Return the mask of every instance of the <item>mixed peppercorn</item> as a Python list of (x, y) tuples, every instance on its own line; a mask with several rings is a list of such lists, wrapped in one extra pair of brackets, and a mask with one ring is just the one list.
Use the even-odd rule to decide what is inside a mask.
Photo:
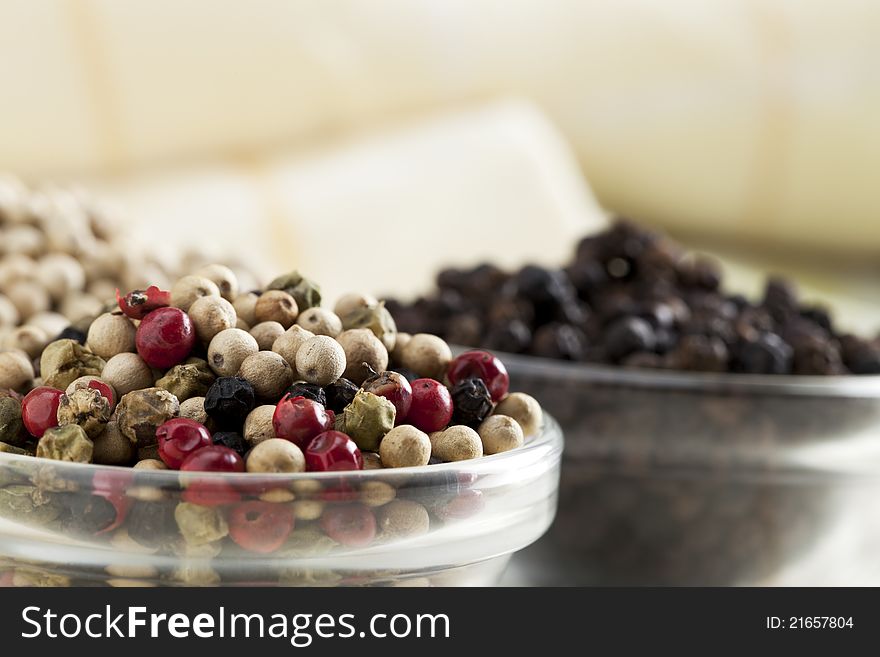
[(722, 275), (714, 260), (690, 254), (666, 237), (622, 220), (606, 231), (580, 240), (573, 260), (560, 270), (528, 265), (511, 274), (487, 263), (468, 269), (446, 269), (437, 274), (437, 290), (407, 305), (390, 299), (385, 302), (402, 331), (434, 333), (452, 343), (563, 360), (691, 371), (813, 375), (880, 374), (880, 340), (869, 340), (838, 331), (825, 309), (800, 303), (792, 283), (780, 278), (769, 278), (763, 297), (757, 303), (721, 291)]
[[(271, 484), (256, 476), (253, 489), (210, 476), (186, 476), (177, 507), (161, 505), (162, 491), (149, 483), (144, 470), (178, 470), (184, 473), (254, 473), (347, 472), (380, 468), (400, 468), (471, 459), (517, 448), (541, 430), (541, 407), (528, 395), (508, 394), (509, 378), (502, 362), (488, 351), (470, 351), (454, 357), (446, 342), (433, 335), (400, 333), (384, 304), (368, 296), (347, 295), (332, 312), (319, 306), (318, 286), (295, 272), (275, 280), (268, 290), (238, 293), (234, 275), (226, 268), (213, 266), (179, 280), (168, 292), (155, 286), (118, 295), (115, 308), (95, 318), (79, 337), (61, 337), (47, 345), (39, 357), (39, 376), (3, 377), (0, 398), (0, 449), (60, 461), (133, 466), (132, 476), (113, 483), (97, 479), (89, 496), (89, 531), (96, 535), (116, 530), (126, 517), (127, 540), (142, 543), (171, 522), (188, 546), (210, 544), (226, 536), (243, 549), (268, 554), (283, 544), (297, 520), (316, 523), (334, 542), (351, 547), (368, 544), (378, 532), (389, 536), (427, 528), (430, 504), (399, 498), (389, 482), (366, 481), (356, 496), (343, 478), (331, 486), (307, 479)], [(461, 492), (457, 482), (452, 497), (442, 497), (442, 515)], [(447, 509), (450, 518), (468, 507), (464, 500)]]

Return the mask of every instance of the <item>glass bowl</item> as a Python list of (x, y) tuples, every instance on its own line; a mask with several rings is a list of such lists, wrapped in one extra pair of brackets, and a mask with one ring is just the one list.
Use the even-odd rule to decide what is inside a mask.
[(557, 519), (547, 536), (518, 560), (520, 579), (530, 583), (604, 585), (880, 585), (880, 511), (876, 502), (880, 497), (880, 376), (814, 377), (693, 373), (630, 369), (562, 362), (524, 356), (501, 355), (511, 375), (511, 388), (532, 394), (556, 417), (567, 437)]
[[(355, 472), (258, 475), (155, 471), (60, 462), (0, 453), (0, 585), (487, 585), (497, 583), (511, 554), (537, 540), (551, 524), (556, 509), (562, 442), (561, 430), (553, 418), (547, 416), (542, 432), (516, 450), (469, 461), (412, 468), (369, 470)], [(284, 538), (291, 517), (295, 518), (292, 531)]]

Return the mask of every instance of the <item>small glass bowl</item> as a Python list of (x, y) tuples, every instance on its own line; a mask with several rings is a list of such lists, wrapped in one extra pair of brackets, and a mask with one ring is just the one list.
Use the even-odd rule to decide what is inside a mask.
[[(558, 424), (548, 415), (542, 431), (517, 450), (473, 460), (414, 468), (367, 470), (355, 472), (259, 475), (155, 471), (60, 462), (0, 453), (0, 585), (375, 585), (487, 585), (497, 583), (511, 554), (537, 540), (548, 528), (555, 514), (563, 439)], [(294, 528), (281, 545), (269, 553), (242, 547), (227, 533), (245, 511), (273, 509), (282, 520), (295, 516)], [(242, 530), (246, 539), (256, 537), (256, 548), (271, 546), (256, 533)]]
[(500, 354), (511, 376), (511, 388), (534, 395), (559, 422), (567, 438), (557, 520), (547, 537), (517, 558), (522, 579), (531, 583), (598, 585), (804, 585), (880, 584), (880, 514), (874, 511), (880, 498), (880, 376), (822, 377), (692, 373), (619, 368)]

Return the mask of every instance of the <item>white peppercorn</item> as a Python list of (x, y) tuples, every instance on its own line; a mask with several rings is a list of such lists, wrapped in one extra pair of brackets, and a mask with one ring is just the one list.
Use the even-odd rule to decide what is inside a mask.
[(334, 313), (319, 307), (312, 307), (300, 313), (297, 319), (296, 324), (311, 332), (316, 335), (323, 335), (335, 338), (343, 331), (343, 327), (342, 320)]
[(431, 451), (431, 443), (428, 435), (411, 425), (399, 425), (388, 432), (382, 440), (379, 447), (379, 452), (383, 466), (391, 468), (420, 466), (427, 465), (430, 459)]
[(391, 353), (391, 357), (394, 362), (398, 364), (402, 363), (402, 357), (403, 351), (412, 339), (412, 335), (405, 332), (398, 332), (394, 348)]
[(494, 411), (495, 415), (504, 415), (512, 418), (519, 423), (525, 436), (534, 436), (540, 431), (543, 420), (543, 411), (538, 401), (528, 394), (515, 392), (508, 395), (498, 403)]
[(36, 273), (37, 278), (54, 301), (58, 302), (71, 292), (83, 290), (86, 282), (85, 273), (82, 266), (78, 260), (70, 255), (62, 253), (51, 253), (42, 257), (37, 264)]
[(9, 253), (0, 260), (0, 289), (5, 289), (9, 287), (17, 281), (24, 280), (33, 280), (36, 275), (36, 263), (32, 258), (20, 253)]
[(237, 317), (235, 327), (236, 328), (249, 332), (251, 328), (250, 324), (246, 322), (239, 317)]
[(203, 267), (196, 272), (196, 275), (210, 280), (216, 284), (222, 297), (226, 300), (232, 302), (237, 298), (239, 287), (238, 280), (235, 274), (230, 268), (220, 264), (210, 264)]
[[(129, 486), (126, 492), (128, 496), (143, 502), (155, 502), (165, 498), (165, 492), (160, 488), (152, 486), (141, 485)], [(156, 458), (139, 459), (132, 468), (136, 470), (168, 470), (167, 464)], [(131, 444), (126, 438), (125, 440)]]
[(296, 352), (296, 372), (307, 382), (322, 386), (328, 385), (337, 381), (346, 369), (346, 354), (341, 345), (331, 337), (323, 335), (318, 335), (305, 341)]
[(0, 389), (4, 389), (21, 390), (30, 384), (34, 378), (34, 371), (32, 363), (24, 353), (19, 351), (6, 351), (0, 353)]
[(293, 382), (293, 371), (289, 364), (279, 355), (270, 351), (261, 351), (247, 357), (243, 362), (239, 371), (238, 376), (248, 381), (252, 386), (257, 397), (268, 400), (277, 400)]
[(524, 441), (523, 430), (517, 421), (510, 417), (503, 415), (492, 415), (484, 420), (478, 428), (478, 432), (483, 444), (483, 450), (486, 455), (490, 455), (507, 451), (520, 447)]
[(261, 351), (266, 351), (271, 350), (275, 341), (284, 334), (285, 329), (278, 321), (267, 321), (258, 323), (251, 328), (250, 333), (256, 340)]
[(442, 431), (431, 433), (430, 438), (432, 450), (432, 457), (445, 462), (451, 462), (467, 460), (481, 457), (483, 453), (483, 445), (479, 434), (470, 427), (462, 425), (454, 425)]
[(190, 419), (204, 425), (209, 421), (209, 417), (206, 412), (204, 406), (205, 397), (201, 396), (197, 396), (187, 399), (180, 403), (179, 417)]
[(195, 300), (189, 308), (188, 313), (198, 337), (203, 343), (207, 344), (220, 332), (234, 327), (237, 319), (235, 311), (231, 303), (221, 297), (206, 296)]
[(430, 528), (430, 517), (424, 506), (415, 501), (398, 499), (391, 502), (379, 508), (377, 512), (377, 525), (384, 538), (397, 538), (418, 536), (426, 534)]
[(277, 438), (274, 431), (273, 420), (276, 405), (261, 405), (253, 409), (247, 416), (244, 423), (243, 431), (243, 435), (245, 439), (251, 446), (255, 446), (266, 440)]
[(61, 304), (60, 312), (69, 319), (72, 324), (87, 318), (92, 318), (102, 313), (103, 309), (103, 302), (92, 295), (80, 292), (74, 292), (65, 297)]
[(75, 424), (60, 426), (47, 429), (37, 444), (36, 457), (62, 461), (86, 463), (91, 462), (93, 451), (93, 444), (81, 427)]
[(28, 325), (42, 329), (51, 340), (57, 336), (66, 328), (70, 325), (70, 321), (63, 315), (59, 313), (51, 311), (45, 311), (31, 316), (28, 320)]
[(133, 391), (151, 387), (154, 381), (153, 373), (151, 369), (137, 353), (119, 353), (108, 360), (101, 374), (101, 378), (113, 387), (119, 398)]
[(104, 313), (95, 319), (89, 328), (87, 339), (87, 346), (90, 351), (104, 359), (108, 359), (120, 353), (135, 352), (136, 348), (135, 341), (136, 328), (131, 320), (123, 314)]
[(260, 296), (253, 292), (246, 292), (235, 297), (233, 304), (239, 319), (247, 323), (248, 325), (253, 326), (258, 323), (255, 311), (256, 303)]
[(60, 397), (57, 412), (57, 418), (59, 426), (76, 425), (80, 426), (89, 438), (93, 438), (103, 432), (111, 414), (110, 403), (97, 389), (85, 388), (80, 388), (69, 394), (64, 394)]
[(86, 288), (86, 292), (100, 300), (107, 302), (112, 306), (113, 310), (118, 308), (115, 301), (115, 293), (118, 285), (113, 281), (106, 279), (98, 279), (90, 282)]
[(388, 361), (388, 353), (383, 343), (368, 329), (352, 329), (339, 334), (337, 340), (344, 350), (346, 361), (346, 368), (342, 376), (360, 385), (374, 372), (381, 372), (387, 369)]
[(359, 500), (368, 506), (373, 507), (379, 507), (389, 503), (396, 498), (396, 492), (395, 488), (386, 482), (380, 481), (367, 481), (361, 485), (360, 490)]
[(258, 352), (260, 348), (257, 340), (250, 334), (242, 329), (234, 328), (228, 328), (216, 334), (210, 342), (207, 353), (209, 366), (219, 376), (228, 377), (236, 374), (247, 357)]
[(6, 295), (16, 308), (22, 319), (26, 319), (39, 312), (47, 311), (50, 307), (51, 301), (47, 292), (40, 284), (34, 281), (26, 280), (21, 280), (13, 283), (5, 289)]
[(278, 337), (271, 345), (271, 350), (280, 355), (296, 370), (296, 356), (299, 349), (307, 340), (315, 336), (313, 333), (298, 325), (294, 325)]
[(20, 320), (20, 315), (17, 309), (10, 299), (4, 294), (0, 294), (0, 327), (12, 327), (18, 324)]
[(209, 296), (220, 297), (220, 292), (218, 286), (208, 278), (190, 275), (180, 278), (172, 287), (170, 291), (171, 297), (171, 305), (181, 309), (187, 311), (196, 300), (202, 297)]
[(286, 329), (293, 325), (297, 318), (299, 312), (296, 300), (289, 294), (281, 290), (270, 290), (265, 292), (257, 299), (254, 311), (257, 322), (275, 321), (279, 323)]
[(46, 237), (37, 227), (25, 224), (19, 224), (8, 227), (4, 232), (3, 239), (4, 250), (8, 253), (21, 253), (30, 256), (38, 256), (46, 251)]
[(3, 336), (2, 343), (4, 349), (25, 351), (29, 358), (34, 359), (38, 357), (43, 349), (49, 341), (49, 336), (42, 329), (35, 326), (26, 325), (11, 330), (10, 332)]
[(135, 457), (136, 451), (134, 444), (123, 436), (115, 420), (110, 420), (104, 427), (103, 431), (93, 438), (93, 451), (92, 462), (103, 465), (118, 465), (123, 466), (131, 464)]
[(369, 294), (352, 293), (344, 295), (338, 299), (334, 307), (334, 313), (340, 318), (348, 315), (355, 310), (373, 307), (379, 304), (378, 299)]
[(270, 438), (259, 443), (249, 452), (246, 462), (246, 468), (247, 472), (264, 473), (293, 473), (305, 471), (305, 458), (300, 448), (292, 442), (278, 438)]
[(452, 353), (447, 343), (442, 339), (435, 335), (420, 333), (412, 336), (401, 353), (401, 365), (422, 377), (443, 380), (452, 357)]

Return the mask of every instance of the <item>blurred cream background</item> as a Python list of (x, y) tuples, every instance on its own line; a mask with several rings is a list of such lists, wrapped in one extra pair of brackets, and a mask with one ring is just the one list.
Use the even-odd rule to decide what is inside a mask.
[[(739, 261), (805, 273), (816, 294), (854, 304), (850, 317), (869, 325), (877, 295), (868, 277), (880, 245), (880, 187), (874, 182), (880, 163), (880, 4), (869, 0), (690, 0), (544, 1), (460, 0), (187, 0), (7, 0), (0, 5), (0, 168), (35, 178), (83, 179), (129, 209), (134, 234), (149, 238), (173, 229), (214, 249), (255, 250), (268, 270), (298, 266), (336, 292), (352, 285), (415, 292), (435, 265), (498, 254), (503, 262), (564, 257), (568, 240), (604, 221), (599, 205), (672, 230), (725, 252), (734, 244)], [(732, 266), (746, 286), (757, 280), (748, 267)], [(860, 261), (868, 273), (845, 274), (840, 264)], [(388, 251), (389, 257), (376, 263), (371, 255)]]

